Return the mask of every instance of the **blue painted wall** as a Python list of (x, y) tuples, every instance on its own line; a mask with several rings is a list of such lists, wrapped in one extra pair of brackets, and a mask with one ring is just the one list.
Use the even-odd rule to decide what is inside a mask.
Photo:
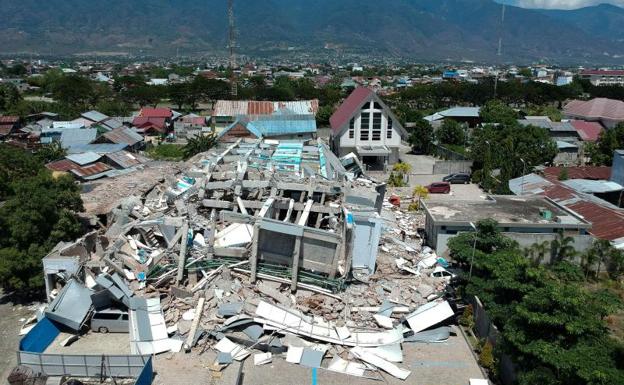
[(141, 373), (134, 384), (135, 385), (148, 385), (152, 384), (153, 379), (153, 375), (152, 358), (150, 357), (147, 362)]
[(44, 316), (21, 340), (19, 345), (20, 351), (40, 353), (43, 353), (46, 349), (60, 333), (60, 331), (54, 323)]

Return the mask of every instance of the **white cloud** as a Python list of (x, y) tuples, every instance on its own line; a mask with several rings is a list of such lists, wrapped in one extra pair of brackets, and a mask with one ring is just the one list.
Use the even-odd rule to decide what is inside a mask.
[(605, 3), (608, 3), (624, 7), (624, 0), (503, 0), (502, 2), (515, 5), (526, 8), (555, 9), (573, 9)]

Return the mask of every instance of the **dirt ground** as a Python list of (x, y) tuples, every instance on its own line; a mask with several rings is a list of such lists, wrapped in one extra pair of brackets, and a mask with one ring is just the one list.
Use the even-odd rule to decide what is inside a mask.
[(0, 291), (0, 368), (1, 384), (8, 384), (6, 379), (8, 375), (17, 362), (17, 356), (16, 352), (18, 348), (20, 338), (19, 331), (24, 321), (33, 314), (37, 307), (38, 303), (16, 304), (13, 302), (11, 297)]

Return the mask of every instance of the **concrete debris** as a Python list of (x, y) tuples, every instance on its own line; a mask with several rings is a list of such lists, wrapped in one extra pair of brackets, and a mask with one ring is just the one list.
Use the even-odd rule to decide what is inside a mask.
[[(430, 276), (435, 267), (444, 263), (422, 240), (417, 229), (424, 227), (423, 214), (404, 211), (400, 206), (411, 198), (385, 199), (386, 186), (367, 178), (356, 157), (329, 160), (329, 149), (321, 140), (301, 143), (239, 139), (194, 158), (186, 167), (153, 183), (138, 196), (126, 196), (95, 220), (101, 227), (73, 243), (60, 243), (44, 260), (45, 280), (49, 303), (44, 315), (78, 332), (84, 332), (93, 312), (113, 308), (128, 313), (130, 346), (132, 354), (153, 354), (182, 351), (201, 354), (210, 349), (218, 352), (210, 369), (217, 373), (235, 361), (242, 361), (254, 353), (254, 365), (263, 365), (284, 357), (287, 362), (362, 377), (379, 369), (405, 380), (411, 372), (394, 365), (403, 360), (402, 343), (439, 342), (449, 338), (449, 328), (428, 329), (452, 317), (455, 312), (446, 298), (450, 282)], [(349, 166), (346, 173), (341, 161)]]

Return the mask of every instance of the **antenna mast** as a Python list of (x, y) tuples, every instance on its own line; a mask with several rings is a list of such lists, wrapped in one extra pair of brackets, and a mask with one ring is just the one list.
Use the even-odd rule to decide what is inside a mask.
[(228, 7), (229, 29), (229, 67), (232, 72), (230, 81), (231, 81), (231, 96), (237, 96), (237, 80), (234, 71), (236, 67), (236, 52), (235, 54), (236, 40), (235, 22), (234, 15), (234, 0), (228, 0)]

